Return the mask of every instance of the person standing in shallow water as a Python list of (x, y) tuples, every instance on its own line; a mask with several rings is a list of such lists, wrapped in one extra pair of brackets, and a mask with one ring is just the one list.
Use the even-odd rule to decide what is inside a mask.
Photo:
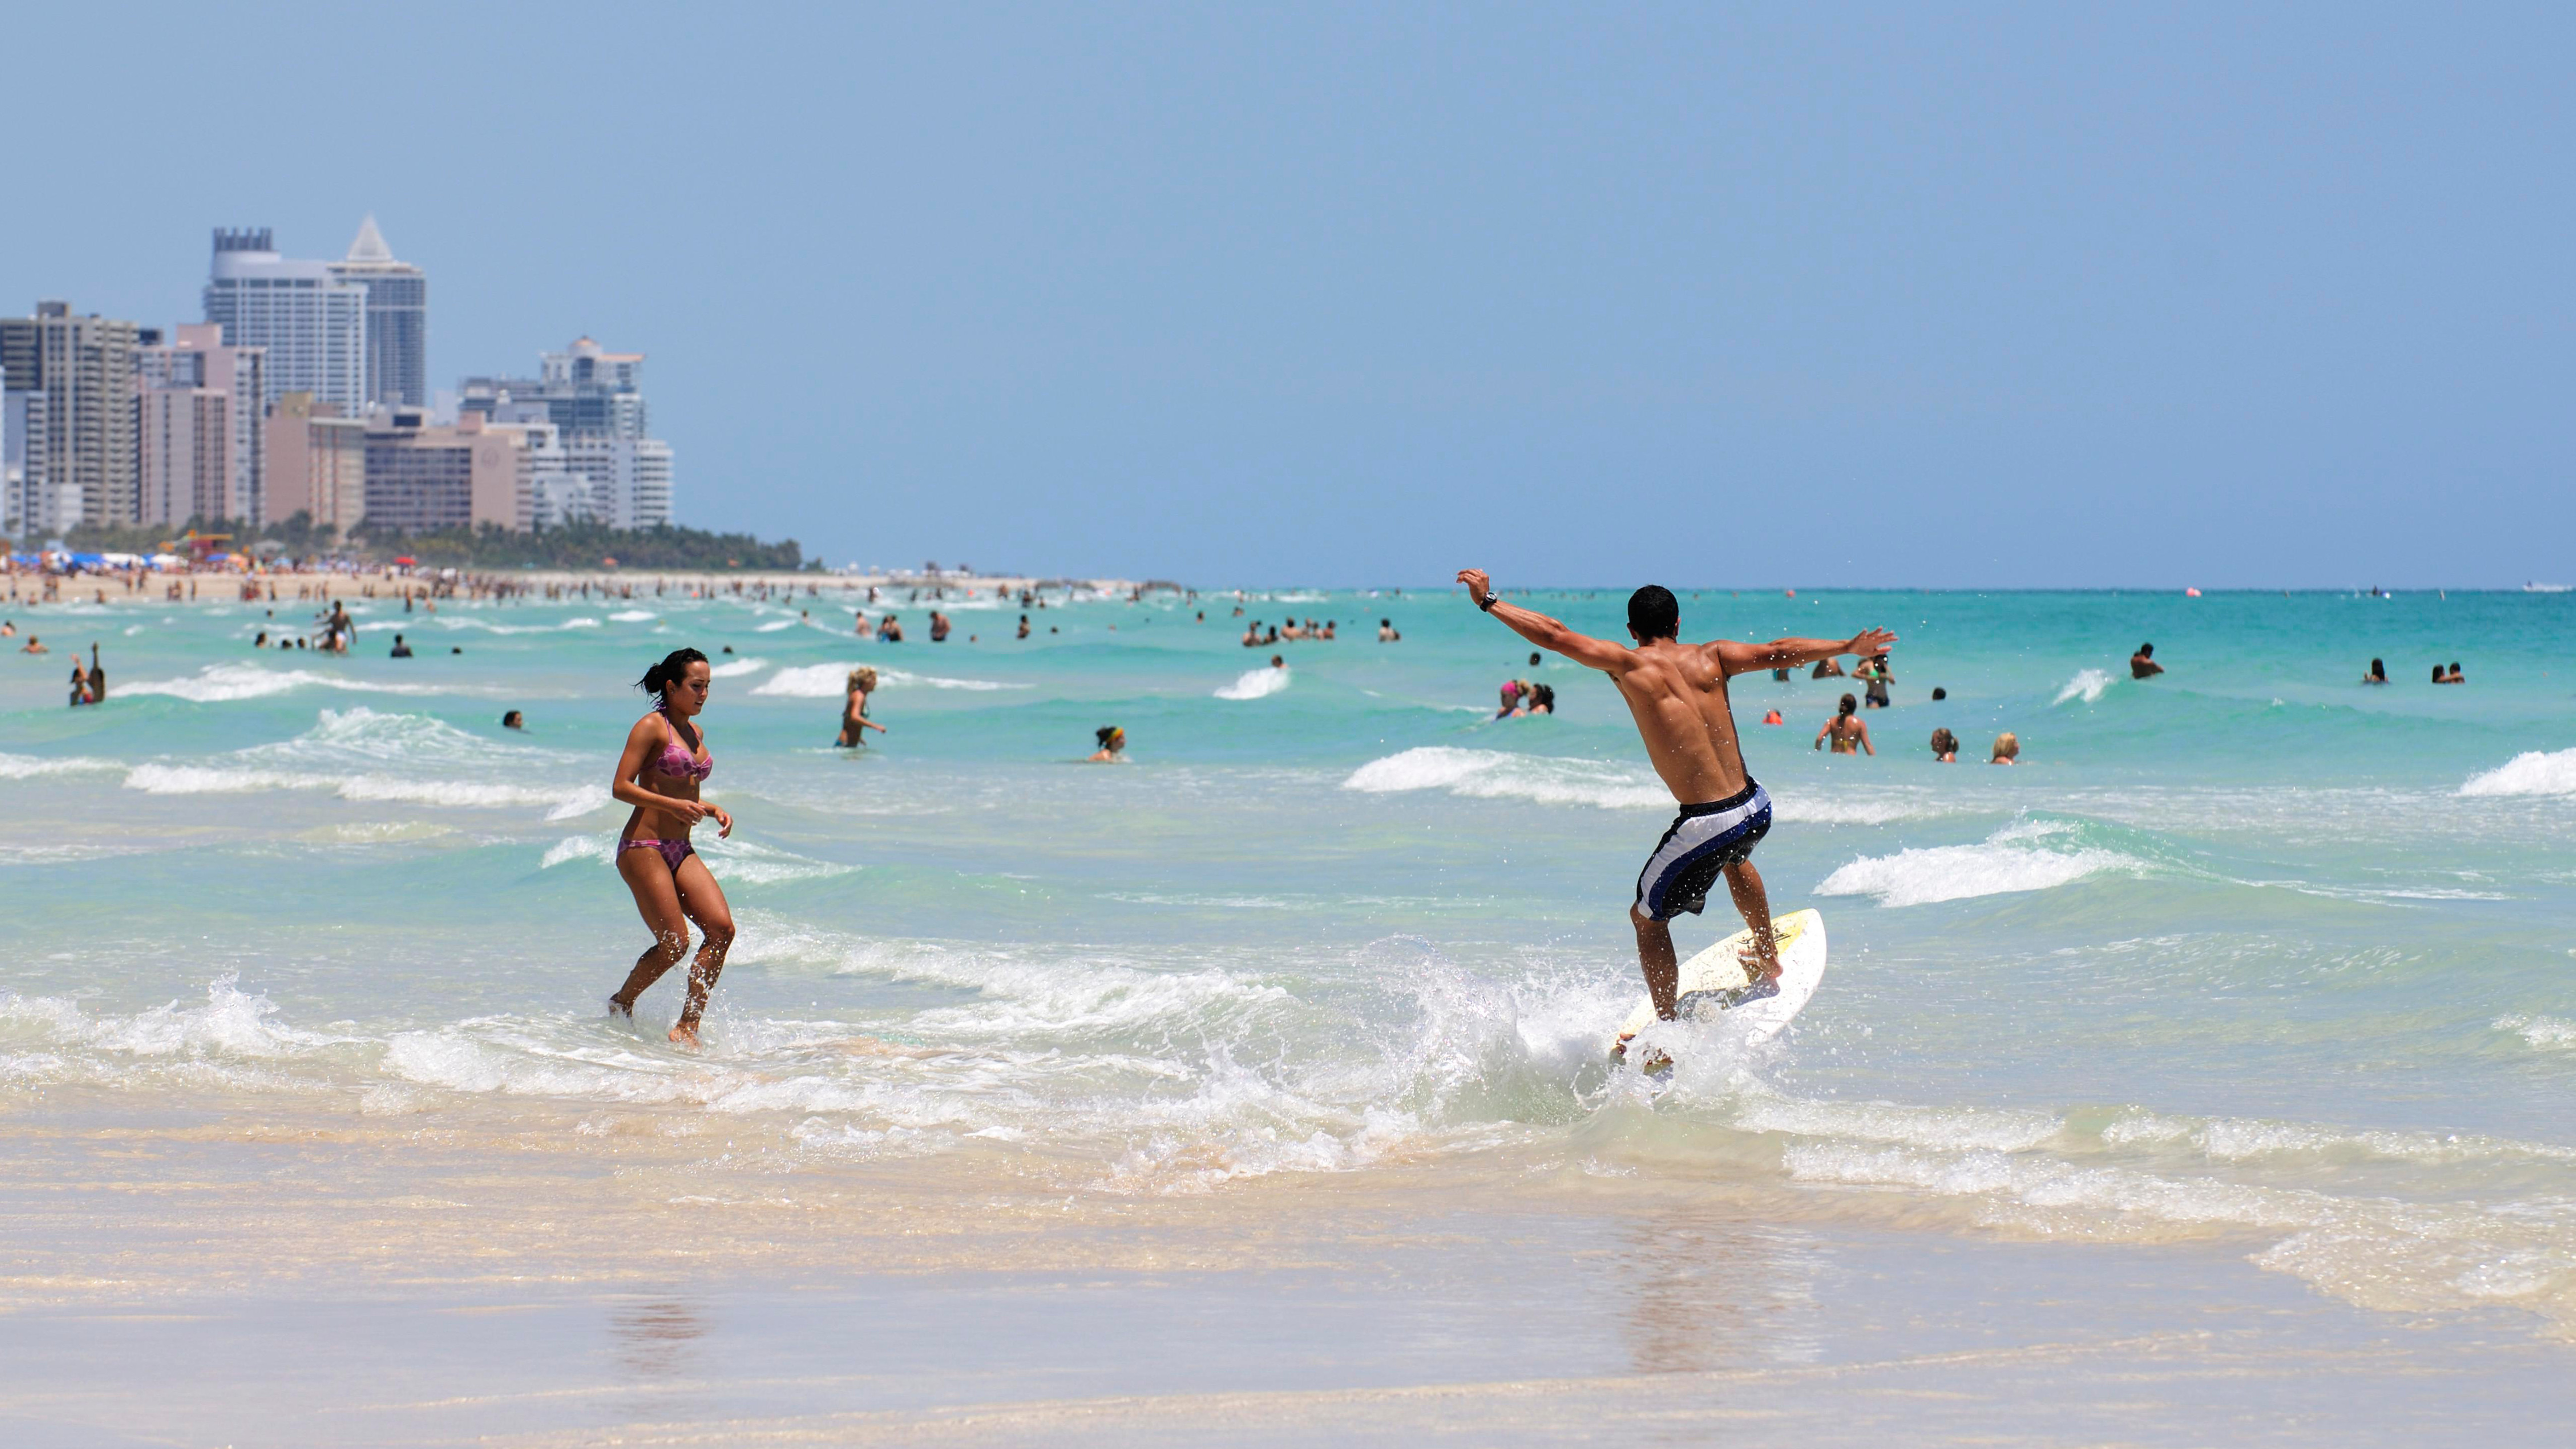
[(656, 706), (633, 726), (620, 757), (611, 793), (634, 808), (615, 846), (615, 862), (654, 938), (608, 1004), (613, 1013), (631, 1020), (638, 997), (686, 955), (691, 921), (704, 937), (690, 971), (680, 1016), (668, 1037), (679, 1044), (697, 1046), (701, 1019), (736, 930), (728, 904), (702, 858), (695, 854), (688, 837), (696, 822), (711, 817), (718, 821), (720, 838), (729, 836), (733, 822), (727, 811), (700, 801), (701, 785), (712, 773), (712, 755), (695, 720), (708, 702), (712, 669), (701, 651), (683, 647), (651, 667), (637, 685), (657, 698)]
[(1467, 568), (1457, 575), (1475, 604), (1533, 644), (1608, 674), (1629, 708), (1651, 762), (1681, 809), (1641, 872), (1629, 916), (1635, 929), (1643, 975), (1659, 1019), (1675, 1016), (1679, 965), (1668, 924), (1677, 914), (1702, 912), (1708, 890), (1722, 877), (1752, 936), (1744, 967), (1754, 990), (1775, 990), (1780, 970), (1767, 893), (1749, 857), (1772, 823), (1770, 797), (1745, 770), (1726, 684), (1731, 676), (1852, 654), (1868, 658), (1890, 649), (1897, 637), (1885, 629), (1869, 629), (1847, 640), (1784, 638), (1763, 645), (1723, 640), (1687, 646), (1678, 642), (1679, 604), (1670, 590), (1652, 584), (1633, 593), (1628, 610), (1632, 647), (1581, 635), (1552, 618), (1499, 599), (1485, 570)]

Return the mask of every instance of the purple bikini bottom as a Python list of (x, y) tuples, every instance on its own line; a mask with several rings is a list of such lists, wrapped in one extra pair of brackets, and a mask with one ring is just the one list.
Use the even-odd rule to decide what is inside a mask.
[(686, 838), (674, 840), (643, 838), (630, 838), (620, 842), (619, 851), (650, 848), (658, 853), (675, 874), (683, 861), (693, 854), (692, 846)]

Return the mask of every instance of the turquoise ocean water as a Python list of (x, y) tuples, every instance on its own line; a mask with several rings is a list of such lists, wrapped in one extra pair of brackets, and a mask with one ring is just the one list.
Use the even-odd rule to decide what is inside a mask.
[[(254, 631), (310, 628), (310, 606), (61, 606), (18, 617), (57, 647), (103, 643), (113, 691), (104, 709), (63, 708), (63, 657), (0, 656), (0, 767), (12, 804), (0, 846), (18, 946), (0, 980), (0, 1090), (16, 1109), (132, 1113), (207, 1103), (375, 1118), (503, 1099), (576, 1132), (607, 1108), (742, 1125), (779, 1175), (887, 1161), (1012, 1161), (1075, 1192), (1220, 1194), (1242, 1179), (1522, 1158), (1578, 1174), (1749, 1177), (1822, 1214), (1864, 1203), (1917, 1227), (2129, 1243), (2237, 1234), (2258, 1263), (2375, 1309), (2527, 1308), (2545, 1328), (2576, 1319), (2576, 664), (2570, 595), (1683, 593), (1686, 638), (1897, 631), (1895, 708), (1869, 713), (1877, 758), (1829, 758), (1809, 746), (1848, 681), (1736, 682), (1749, 764), (1780, 804), (1758, 859), (1778, 909), (1821, 907), (1835, 947), (1822, 991), (1791, 1033), (1753, 1052), (1682, 1026), (1668, 1083), (1609, 1067), (1602, 1048), (1639, 991), (1624, 905), (1671, 811), (1607, 682), (1528, 647), (1450, 594), (1258, 593), (1247, 616), (1335, 618), (1339, 640), (1283, 644), (1284, 680), (1237, 642), (1236, 598), (1074, 601), (1033, 613), (1028, 642), (993, 601), (951, 602), (955, 639), (884, 644), (854, 639), (842, 595), (813, 598), (365, 608), (353, 657), (254, 650)], [(699, 840), (744, 925), (698, 1056), (664, 1046), (677, 977), (647, 996), (640, 1030), (609, 1024), (599, 1006), (646, 938), (606, 858), (620, 821), (607, 780), (646, 663), (684, 643), (719, 661), (706, 725), (734, 841)], [(832, 750), (842, 673), (864, 661), (884, 674), (872, 749)], [(2022, 766), (1934, 765), (1924, 740), (1946, 724), (1976, 760), (1999, 729), (2020, 734)], [(1576, 626), (1615, 637), (1625, 591), (1529, 595)], [(1553, 683), (1556, 718), (1491, 719), (1504, 677)], [(1077, 764), (1108, 723), (1126, 727), (1132, 765)], [(2146, 639), (2171, 673), (2132, 683), (2123, 662)], [(1715, 917), (1677, 928), (1686, 951), (1734, 928)], [(2431, 688), (2428, 666), (2456, 658), (2471, 683)], [(2377, 655), (2395, 683), (2356, 682)], [(420, 657), (384, 657), (399, 628)]]

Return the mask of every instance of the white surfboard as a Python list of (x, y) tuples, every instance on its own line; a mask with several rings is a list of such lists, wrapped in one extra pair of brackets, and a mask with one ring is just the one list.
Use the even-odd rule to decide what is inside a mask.
[[(1681, 1020), (1718, 1023), (1746, 1044), (1760, 1043), (1778, 1034), (1813, 999), (1827, 962), (1827, 937), (1820, 914), (1812, 908), (1774, 919), (1773, 928), (1782, 968), (1776, 991), (1747, 999), (1736, 999), (1749, 982), (1740, 957), (1752, 938), (1749, 927), (1693, 956), (1679, 967), (1677, 1015)], [(1627, 1040), (1657, 1021), (1651, 999), (1641, 1001), (1624, 1023), (1610, 1053), (1613, 1061), (1624, 1060)]]

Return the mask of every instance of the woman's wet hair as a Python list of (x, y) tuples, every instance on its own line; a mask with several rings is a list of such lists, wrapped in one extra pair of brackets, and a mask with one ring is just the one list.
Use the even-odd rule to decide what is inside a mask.
[(2019, 747), (2017, 734), (2007, 731), (1998, 736), (1993, 747), (1992, 758), (2017, 758)]
[(2438, 663), (2433, 666), (2431, 676), (2434, 683), (2442, 682), (2445, 677), (2445, 669)]
[(1841, 696), (1839, 707), (1839, 714), (1847, 716), (1855, 713), (1857, 708), (1857, 701), (1854, 695), (1847, 693)]
[(1108, 749), (1113, 742), (1123, 736), (1123, 731), (1119, 726), (1111, 725), (1098, 728), (1094, 733), (1099, 748)]
[(1930, 747), (1937, 754), (1948, 754), (1955, 753), (1958, 747), (1956, 738), (1952, 731), (1945, 727), (1935, 728), (1930, 739)]
[(878, 674), (872, 667), (862, 666), (851, 669), (847, 677), (848, 687), (871, 693), (876, 690), (878, 683)]
[(693, 663), (708, 663), (707, 656), (695, 648), (683, 647), (673, 651), (649, 668), (637, 683), (637, 687), (648, 694), (661, 696), (669, 685), (679, 682), (685, 677), (687, 666)]
[(1641, 641), (1678, 637), (1678, 605), (1676, 597), (1663, 586), (1650, 584), (1635, 591), (1628, 602), (1628, 623), (1631, 630)]

